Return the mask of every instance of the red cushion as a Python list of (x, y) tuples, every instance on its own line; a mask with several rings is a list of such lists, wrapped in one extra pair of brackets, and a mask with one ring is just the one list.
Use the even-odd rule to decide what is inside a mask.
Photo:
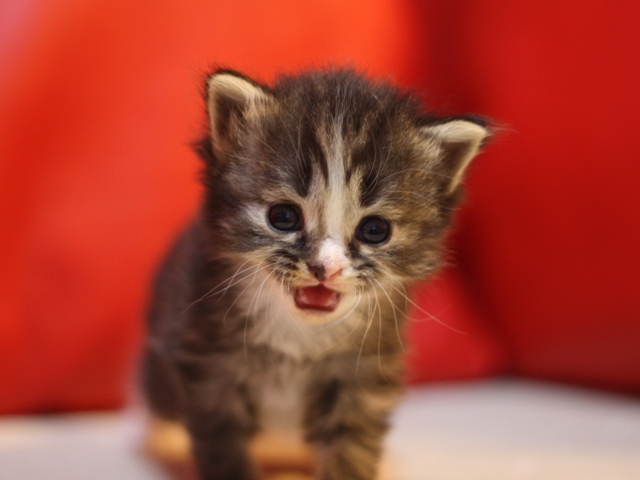
[(465, 2), (465, 10), (433, 24), (438, 40), (446, 47), (432, 84), (435, 96), (449, 94), (452, 87), (461, 95), (449, 97), (453, 108), (487, 113), (505, 125), (505, 130), (478, 160), (469, 181), (469, 200), (462, 216), (458, 246), (460, 271), (481, 301), (483, 316), (501, 335), (508, 347), (510, 371), (518, 374), (640, 393), (640, 163), (637, 159), (640, 101), (640, 2), (594, 2), (545, 0), (533, 2), (491, 1)]
[(458, 268), (447, 268), (439, 273), (432, 282), (420, 285), (412, 290), (411, 313), (408, 328), (408, 342), (406, 346), (408, 365), (407, 380), (412, 383), (429, 381), (462, 379), (492, 375), (502, 373), (507, 365), (504, 347), (499, 340), (500, 336), (495, 334), (493, 325), (489, 323), (480, 315), (481, 309), (470, 293), (469, 288)]

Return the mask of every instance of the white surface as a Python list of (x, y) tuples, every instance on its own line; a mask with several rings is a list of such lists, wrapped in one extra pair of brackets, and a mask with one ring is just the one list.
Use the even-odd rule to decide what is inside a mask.
[(396, 480), (562, 480), (567, 479), (640, 480), (640, 400), (590, 391), (535, 383), (501, 381), (462, 384), (411, 391), (402, 407), (396, 414), (395, 425), (388, 442), (390, 463)]
[[(583, 390), (518, 381), (470, 382), (411, 390), (394, 418), (394, 426), (388, 442), (388, 459), (392, 480), (555, 480), (565, 479), (640, 480), (640, 400)], [(165, 474), (136, 453), (141, 424), (140, 417), (133, 412), (75, 415), (51, 417), (0, 417), (0, 480), (166, 480)]]
[(30, 417), (0, 418), (0, 480), (170, 480), (158, 468), (137, 453), (137, 449), (140, 427), (140, 420), (125, 413), (85, 414), (44, 417)]

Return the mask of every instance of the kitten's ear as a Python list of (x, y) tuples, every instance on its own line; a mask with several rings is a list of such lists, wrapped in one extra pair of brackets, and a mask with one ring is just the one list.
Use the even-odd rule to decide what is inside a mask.
[(441, 160), (450, 179), (446, 194), (453, 194), (462, 182), (467, 168), (473, 159), (478, 153), (484, 142), (490, 136), (490, 130), (482, 124), (465, 119), (454, 119), (446, 122), (423, 127), (423, 133), (427, 135), (431, 144), (435, 143), (440, 150)]
[(244, 118), (252, 109), (270, 100), (271, 96), (266, 90), (248, 78), (236, 72), (224, 70), (215, 73), (209, 77), (207, 84), (207, 102), (212, 140), (214, 149), (224, 152), (233, 147), (238, 142), (238, 130)]

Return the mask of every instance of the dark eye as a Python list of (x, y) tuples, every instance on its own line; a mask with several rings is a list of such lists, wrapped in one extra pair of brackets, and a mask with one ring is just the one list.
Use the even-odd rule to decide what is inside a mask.
[(372, 244), (380, 244), (387, 240), (390, 234), (390, 226), (387, 221), (379, 217), (371, 216), (373, 217), (367, 217), (362, 220), (359, 225), (356, 232), (356, 237), (361, 241)]
[(301, 229), (301, 217), (298, 208), (293, 205), (287, 204), (279, 204), (271, 207), (269, 211), (268, 218), (271, 225), (274, 228), (281, 231), (296, 231)]

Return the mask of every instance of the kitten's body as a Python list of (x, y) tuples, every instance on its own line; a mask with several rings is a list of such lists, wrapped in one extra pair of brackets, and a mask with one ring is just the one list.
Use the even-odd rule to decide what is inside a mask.
[(386, 85), (372, 84), (348, 71), (315, 72), (281, 79), (272, 90), (231, 71), (214, 73), (207, 87), (211, 134), (199, 147), (205, 162), (205, 202), (200, 214), (178, 242), (158, 276), (151, 311), (145, 369), (145, 388), (151, 410), (159, 416), (184, 422), (190, 433), (196, 462), (204, 480), (255, 479), (254, 467), (247, 454), (247, 441), (257, 430), (293, 428), (317, 451), (318, 479), (374, 479), (389, 415), (400, 396), (402, 333), (406, 306), (405, 285), (433, 271), (438, 266), (440, 242), (456, 200), (461, 175), (488, 132), (469, 118), (441, 120), (419, 115), (415, 100)]

